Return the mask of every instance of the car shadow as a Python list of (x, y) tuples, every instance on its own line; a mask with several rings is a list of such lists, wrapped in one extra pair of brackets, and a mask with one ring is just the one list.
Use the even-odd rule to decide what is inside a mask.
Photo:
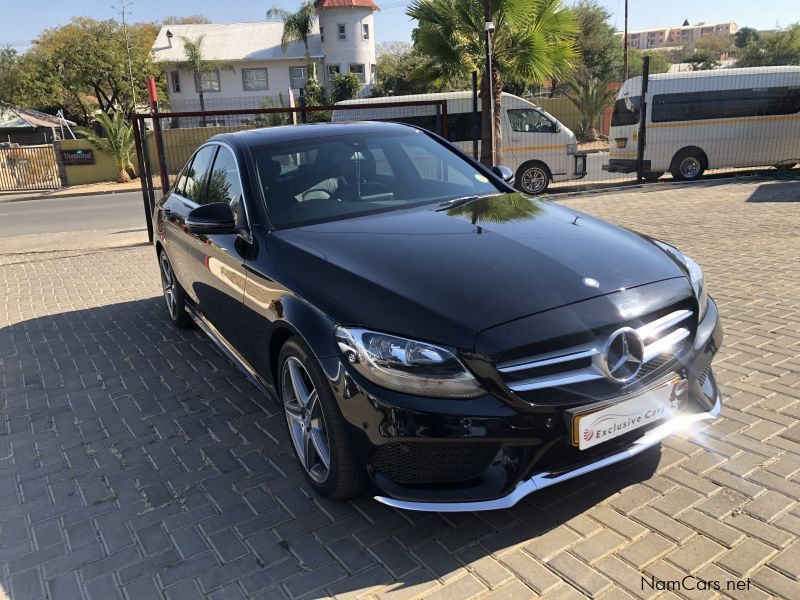
[(746, 201), (754, 203), (769, 203), (800, 202), (800, 180), (795, 181), (773, 182), (759, 185)]
[[(512, 509), (480, 513), (416, 513), (391, 509), (367, 497), (350, 502), (326, 501), (312, 493), (293, 457), (281, 409), (260, 394), (198, 329), (177, 330), (168, 323), (160, 296), (31, 319), (0, 327), (0, 474), (17, 484), (0, 491), (1, 523), (5, 547), (15, 544), (17, 554), (40, 566), (57, 554), (71, 554), (69, 568), (106, 576), (109, 584), (131, 593), (146, 579), (159, 589), (201, 590), (205, 595), (232, 584), (248, 595), (363, 594), (381, 590), (433, 591), (469, 569), (491, 585), (484, 564), (523, 544), (532, 556), (545, 558), (565, 540), (578, 539), (604, 526), (585, 514), (617, 493), (652, 477), (662, 459), (658, 447), (622, 463), (530, 495)], [(48, 521), (61, 550), (36, 556), (25, 524)]]

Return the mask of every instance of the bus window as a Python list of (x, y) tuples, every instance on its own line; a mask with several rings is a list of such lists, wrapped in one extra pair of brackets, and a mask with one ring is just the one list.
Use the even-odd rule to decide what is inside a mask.
[(456, 113), (448, 114), (448, 140), (454, 142), (470, 141), (481, 138), (481, 114), (477, 113), (477, 128), (473, 120), (473, 114), (471, 113)]
[(800, 89), (787, 87), (774, 87), (770, 88), (758, 88), (663, 94), (655, 95), (653, 101), (653, 122), (663, 122), (778, 115), (794, 114), (800, 111)]
[(513, 131), (520, 132), (553, 133), (557, 133), (557, 125), (540, 112), (534, 109), (509, 109), (507, 113)]
[(621, 126), (638, 124), (639, 120), (640, 96), (634, 96), (624, 99), (619, 99), (615, 102), (612, 114), (611, 126)]

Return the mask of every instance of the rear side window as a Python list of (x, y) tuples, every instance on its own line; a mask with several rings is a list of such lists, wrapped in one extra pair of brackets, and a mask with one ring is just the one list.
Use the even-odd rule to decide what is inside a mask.
[(771, 87), (769, 88), (757, 88), (669, 94), (660, 94), (653, 97), (652, 122), (667, 122), (730, 118), (754, 116), (786, 115), (800, 112), (800, 87)]
[(639, 120), (640, 95), (626, 99), (619, 99), (615, 102), (612, 114), (611, 126), (625, 126), (638, 124)]
[(217, 150), (217, 145), (210, 145), (202, 148), (197, 152), (190, 166), (185, 175), (185, 183), (183, 189), (183, 196), (193, 201), (198, 204), (205, 204), (205, 186), (212, 163)]
[(242, 199), (242, 192), (240, 178), (235, 159), (231, 151), (224, 147), (220, 147), (209, 178), (207, 193), (207, 203), (224, 202), (229, 204), (236, 218), (237, 225), (245, 225), (244, 209), (241, 205)]

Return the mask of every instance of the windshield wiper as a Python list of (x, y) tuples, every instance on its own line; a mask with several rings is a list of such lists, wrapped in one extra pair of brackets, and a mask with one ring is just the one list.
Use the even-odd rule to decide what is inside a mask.
[(489, 194), (487, 195), (472, 195), (450, 199), (440, 203), (436, 211), (443, 211), (452, 209), (469, 203), (482, 198), (495, 196), (497, 194)]

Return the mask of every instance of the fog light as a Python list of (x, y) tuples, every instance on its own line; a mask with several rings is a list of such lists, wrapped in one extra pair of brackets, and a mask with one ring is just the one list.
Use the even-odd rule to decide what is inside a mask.
[(617, 148), (624, 148), (627, 146), (627, 142), (628, 138), (615, 138)]

